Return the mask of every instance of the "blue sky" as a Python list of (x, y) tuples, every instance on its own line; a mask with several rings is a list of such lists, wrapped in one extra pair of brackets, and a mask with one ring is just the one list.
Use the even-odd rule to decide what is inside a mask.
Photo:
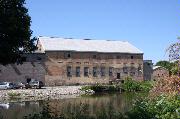
[(178, 41), (177, 38), (180, 34), (180, 0), (26, 0), (26, 5), (29, 10), (30, 15), (32, 20), (32, 24), (31, 28), (33, 31), (33, 36), (53, 36), (69, 38), (85, 38), (96, 39), (119, 40), (128, 41), (144, 52), (144, 59), (151, 59), (155, 62), (162, 60), (167, 59), (165, 52), (166, 48), (172, 43)]

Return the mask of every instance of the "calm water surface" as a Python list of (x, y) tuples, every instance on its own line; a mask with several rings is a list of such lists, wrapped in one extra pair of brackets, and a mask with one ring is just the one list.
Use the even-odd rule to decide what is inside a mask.
[(36, 101), (18, 102), (0, 103), (0, 119), (23, 119), (23, 117), (28, 115), (31, 114), (37, 113), (42, 110), (42, 107), (46, 104), (48, 103), (50, 107), (51, 110), (55, 113), (65, 114), (67, 115), (70, 113), (76, 112), (82, 108), (86, 108), (86, 112), (91, 115), (96, 114), (96, 113), (102, 111), (100, 110), (104, 110), (107, 112), (111, 110), (115, 110), (123, 113), (129, 110), (132, 106), (133, 101), (138, 98), (143, 97), (147, 94), (139, 93), (126, 93), (118, 94), (120, 93), (115, 93), (113, 94), (97, 94), (90, 96), (83, 96), (71, 99), (50, 100), (48, 101)]

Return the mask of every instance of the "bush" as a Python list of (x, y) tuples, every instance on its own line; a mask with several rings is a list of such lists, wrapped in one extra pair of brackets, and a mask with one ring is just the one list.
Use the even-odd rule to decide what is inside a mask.
[(144, 81), (142, 82), (131, 79), (133, 78), (127, 77), (124, 82), (123, 84), (111, 85), (100, 85), (100, 84), (89, 86), (83, 86), (81, 89), (82, 91), (91, 90), (95, 91), (96, 93), (99, 92), (115, 92), (123, 90), (124, 91), (131, 92), (138, 91), (149, 92), (147, 91), (151, 90), (153, 82), (151, 81)]
[(166, 95), (162, 95), (152, 99), (141, 99), (135, 102), (133, 109), (127, 113), (129, 119), (133, 118), (134, 119), (178, 119), (180, 118), (179, 111), (178, 111), (180, 107), (180, 103), (179, 96), (175, 95), (168, 96)]
[(129, 118), (130, 119), (133, 117), (133, 119), (180, 119), (180, 97), (179, 93), (180, 91), (180, 78), (177, 76), (172, 76), (170, 77), (169, 77), (162, 79), (156, 81), (151, 91), (150, 92), (149, 96), (145, 99), (138, 100), (134, 105), (133, 109), (129, 112), (127, 114)]
[(144, 81), (142, 82), (131, 79), (133, 78), (127, 77), (122, 85), (122, 89), (129, 92), (138, 91), (145, 91), (145, 92), (149, 91), (152, 87), (152, 82), (148, 81)]

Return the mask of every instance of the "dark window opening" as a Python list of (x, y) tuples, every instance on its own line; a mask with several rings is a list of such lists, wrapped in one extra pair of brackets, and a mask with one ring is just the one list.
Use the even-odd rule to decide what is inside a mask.
[(67, 54), (67, 57), (70, 58), (72, 56), (69, 54)]
[(131, 59), (134, 59), (133, 55), (132, 57), (131, 55)]
[(101, 76), (105, 76), (105, 67), (101, 67)]
[(111, 67), (109, 67), (109, 76), (112, 76), (113, 74), (113, 68)]
[(128, 73), (129, 72), (125, 72), (123, 73), (127, 75)]
[(120, 79), (121, 75), (120, 77), (120, 73), (117, 73), (117, 79)]
[(87, 77), (89, 76), (89, 68), (88, 67), (84, 67), (84, 76)]
[(135, 76), (135, 72), (130, 72), (130, 76)]
[(93, 55), (93, 59), (96, 59), (98, 57), (95, 55)]
[(93, 77), (97, 77), (97, 67), (93, 67)]
[(125, 72), (123, 73), (128, 72), (128, 68), (127, 67), (123, 67), (123, 72)]
[(132, 66), (131, 65), (130, 70), (131, 72), (135, 72), (136, 68)]
[(67, 77), (72, 77), (72, 71), (70, 70), (72, 70), (70, 65), (69, 67), (68, 65), (67, 70)]
[(71, 52), (65, 52), (64, 57), (67, 58), (71, 58)]
[(117, 59), (120, 59), (120, 56), (116, 56)]
[(80, 67), (76, 67), (76, 77), (80, 77)]

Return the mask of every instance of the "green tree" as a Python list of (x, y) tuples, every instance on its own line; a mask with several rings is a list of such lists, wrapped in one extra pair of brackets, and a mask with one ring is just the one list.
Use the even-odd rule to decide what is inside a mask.
[(177, 75), (178, 73), (178, 61), (173, 62), (165, 61), (160, 61), (156, 63), (156, 66), (160, 66), (165, 68), (169, 71), (170, 75), (173, 74), (173, 75)]
[(172, 68), (174, 64), (168, 61), (160, 61), (156, 63), (156, 66), (160, 66), (165, 68), (169, 70), (169, 72)]
[(32, 32), (30, 29), (31, 21), (31, 19), (29, 15), (28, 14), (28, 9), (25, 8), (24, 3), (25, 5), (25, 0), (0, 0), (0, 64), (5, 64), (18, 62), (22, 61), (22, 54), (27, 53), (29, 53), (35, 50), (36, 48), (35, 44), (34, 43), (36, 40), (36, 38), (31, 38)]

